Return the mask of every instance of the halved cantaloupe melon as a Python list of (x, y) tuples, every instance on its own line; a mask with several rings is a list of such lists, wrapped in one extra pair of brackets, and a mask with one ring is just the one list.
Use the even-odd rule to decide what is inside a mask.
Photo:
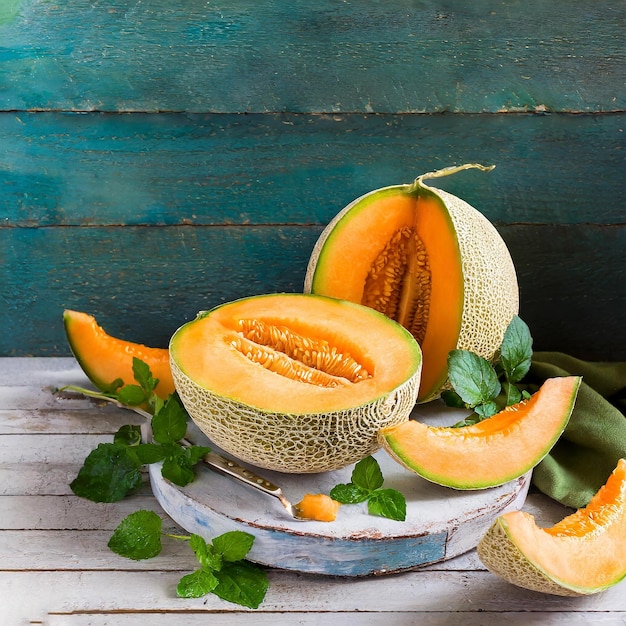
[(568, 516), (552, 527), (539, 528), (531, 514), (520, 511), (509, 512), (497, 518), (478, 544), (478, 556), (488, 569), (517, 586), (546, 593), (567, 596), (587, 595), (603, 591), (626, 578), (626, 459), (621, 459), (603, 487), (596, 493), (587, 506)]
[(447, 356), (455, 348), (469, 350), (491, 361), (496, 355), (507, 327), (519, 307), (518, 283), (512, 260), (506, 245), (493, 225), (480, 213), (460, 198), (425, 184), (426, 180), (474, 167), (491, 170), (475, 163), (421, 175), (412, 184), (392, 186), (375, 190), (353, 201), (332, 220), (319, 237), (310, 258), (303, 291), (340, 298), (370, 306), (396, 320), (410, 330), (422, 348), (424, 362), (419, 400), (426, 401), (437, 397), (447, 381)]
[(164, 400), (174, 391), (174, 385), (169, 365), (169, 354), (167, 349), (149, 347), (110, 336), (98, 324), (95, 318), (87, 313), (66, 309), (63, 314), (64, 325), (69, 345), (77, 361), (91, 382), (101, 391), (105, 391), (109, 385), (117, 379), (121, 379), (124, 384), (136, 384), (132, 367), (133, 357), (137, 357), (149, 366), (153, 377), (160, 380), (154, 392)]
[(562, 433), (570, 418), (581, 381), (579, 376), (548, 378), (536, 393), (529, 399), (508, 407), (495, 415), (476, 424), (458, 428), (429, 426), (414, 419), (396, 426), (384, 428), (379, 433), (381, 444), (390, 455), (404, 466), (432, 482), (458, 489), (478, 489), (500, 485), (520, 477), (535, 466), (551, 449)]
[(263, 468), (295, 473), (325, 471), (342, 467), (357, 461), (378, 449), (377, 434), (379, 428), (407, 420), (416, 398), (421, 370), (421, 351), (413, 337), (399, 324), (370, 308), (326, 297), (301, 294), (271, 294), (234, 301), (203, 313), (176, 331), (170, 342), (171, 367), (177, 391), (191, 417), (215, 444), (242, 460)]

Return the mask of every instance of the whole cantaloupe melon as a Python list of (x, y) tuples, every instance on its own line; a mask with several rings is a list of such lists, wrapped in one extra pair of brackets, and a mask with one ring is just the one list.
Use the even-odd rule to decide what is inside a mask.
[(319, 472), (337, 469), (358, 461), (380, 448), (376, 435), (381, 427), (406, 421), (415, 403), (421, 371), (421, 351), (413, 337), (401, 325), (368, 307), (327, 297), (302, 294), (270, 294), (237, 300), (203, 313), (177, 330), (170, 342), (170, 363), (176, 389), (190, 416), (211, 441), (237, 458), (263, 468), (292, 473)]
[(425, 181), (469, 168), (492, 169), (476, 164), (468, 164), (422, 175), (411, 184), (386, 187), (372, 191), (353, 201), (332, 220), (319, 237), (310, 258), (303, 291), (350, 300), (372, 307), (397, 321), (410, 330), (422, 348), (424, 364), (418, 400), (425, 401), (436, 398), (447, 384), (447, 355), (455, 348), (469, 350), (489, 360), (495, 359), (507, 327), (519, 308), (519, 294), (515, 268), (506, 244), (490, 221), (465, 201), (445, 191), (428, 186)]

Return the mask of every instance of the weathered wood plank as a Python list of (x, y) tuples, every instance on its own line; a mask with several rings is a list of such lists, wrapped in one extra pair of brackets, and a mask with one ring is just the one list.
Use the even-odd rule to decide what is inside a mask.
[(576, 0), (567, 6), (535, 0), (494, 4), (486, 0), (467, 3), (441, 3), (427, 0), (408, 6), (403, 1), (346, 3), (331, 2), (238, 2), (226, 0), (216, 5), (197, 0), (176, 3), (160, 0), (144, 3), (139, 0), (69, 0), (58, 4), (41, 0), (14, 0), (2, 12), (0, 23), (0, 89), (3, 109), (127, 110), (175, 110), (233, 112), (297, 111), (420, 112), (462, 111), (471, 112), (547, 109), (554, 111), (603, 111), (624, 108), (623, 3)]
[[(393, 593), (389, 592), (389, 578), (343, 579), (309, 576), (304, 577), (277, 571), (269, 571), (270, 589), (264, 602), (253, 615), (271, 614), (277, 620), (277, 613), (369, 613), (386, 613), (389, 619), (396, 613), (455, 615), (462, 612), (462, 619), (479, 616), (485, 624), (484, 612), (509, 614), (516, 611), (524, 612), (525, 623), (535, 615), (560, 612), (570, 615), (615, 612), (618, 617), (626, 611), (626, 595), (621, 584), (598, 595), (575, 599), (544, 595), (516, 588), (486, 572), (416, 571), (393, 577)], [(0, 572), (0, 587), (5, 591), (2, 609), (11, 624), (19, 624), (18, 618), (40, 619), (48, 612), (56, 614), (83, 613), (137, 613), (145, 616), (166, 611), (178, 612), (180, 617), (196, 613), (235, 612), (250, 616), (251, 612), (221, 600), (212, 594), (198, 599), (175, 598), (175, 586), (181, 576), (174, 572), (144, 571), (62, 571), (51, 574), (43, 572)], [(38, 590), (27, 607), (18, 605), (26, 588)], [(290, 615), (284, 623), (294, 623)]]
[(159, 513), (164, 518), (168, 518), (150, 492), (144, 495), (132, 495), (119, 502), (113, 503), (105, 503), (95, 502), (72, 495), (68, 496), (3, 496), (0, 500), (2, 507), (0, 514), (0, 529), (5, 530), (114, 530), (124, 517), (140, 509), (152, 510)]
[(520, 287), (520, 314), (530, 327), (536, 350), (558, 350), (591, 360), (626, 360), (626, 331), (624, 325), (626, 317), (626, 219), (622, 225), (608, 226), (583, 225), (505, 226), (500, 229), (513, 257)]
[[(199, 311), (239, 297), (274, 291), (301, 292), (308, 257), (321, 228), (316, 226), (234, 227), (175, 226), (158, 228), (126, 227), (30, 229), (0, 229), (0, 247), (9, 257), (0, 274), (5, 305), (0, 311), (0, 354), (9, 356), (32, 355), (69, 355), (61, 318), (64, 307), (91, 312), (110, 334), (154, 346), (166, 346), (172, 333)], [(530, 324), (537, 350), (553, 349), (596, 360), (626, 360), (626, 327), (622, 324), (626, 310), (626, 268), (622, 251), (626, 249), (626, 225), (600, 226), (581, 224), (555, 226), (515, 224), (499, 227), (510, 248), (519, 276), (522, 316)], [(47, 406), (56, 401), (51, 397), (46, 400)]]
[(26, 432), (44, 434), (98, 434), (114, 432), (125, 424), (141, 424), (145, 422), (144, 418), (129, 411), (114, 410), (95, 407), (89, 410), (74, 410), (46, 411), (32, 410), (16, 411), (0, 410), (0, 435), (22, 433)]
[[(128, 225), (326, 225), (338, 211), (355, 198), (377, 187), (410, 182), (419, 174), (451, 165), (475, 161), (498, 165), (489, 175), (470, 171), (435, 183), (462, 197), (496, 223), (624, 223), (626, 195), (622, 174), (624, 167), (624, 115), (244, 115), (132, 115), (0, 113), (0, 190), (0, 229), (15, 227)], [(46, 231), (41, 230), (31, 246), (46, 246)], [(3, 246), (8, 262), (14, 262), (12, 247)], [(223, 257), (221, 262), (232, 265), (234, 259)]]
[[(626, 619), (626, 614), (617, 612), (575, 612), (571, 611), (559, 613), (534, 611), (531, 618), (525, 609), (517, 612), (511, 611), (494, 612), (490, 611), (482, 611), (476, 614), (466, 612), (440, 613), (384, 611), (349, 613), (341, 612), (325, 612), (323, 620), (336, 626), (387, 626), (391, 623), (395, 626), (448, 626), (454, 622), (462, 622), (464, 626), (479, 626), (505, 624), (512, 626), (528, 626), (530, 618), (545, 626), (569, 626), (608, 625), (623, 624)], [(89, 619), (88, 626), (106, 626), (114, 621), (117, 626), (143, 626), (148, 618), (152, 626), (180, 626), (181, 615), (153, 613), (91, 613), (87, 616), (83, 613), (51, 615), (45, 623), (48, 626), (85, 626), (85, 619)], [(317, 626), (321, 623), (319, 614), (304, 613), (292, 611), (287, 614), (254, 613), (255, 626), (271, 626), (282, 623), (291, 625), (296, 623), (300, 626)], [(221, 613), (219, 617), (220, 626), (248, 625), (250, 621), (250, 614), (232, 613)], [(196, 614), (188, 612), (184, 614), (185, 626), (206, 626), (207, 614)]]

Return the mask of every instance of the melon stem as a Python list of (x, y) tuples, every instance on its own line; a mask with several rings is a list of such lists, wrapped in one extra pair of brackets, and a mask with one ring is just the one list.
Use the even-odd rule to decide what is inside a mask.
[(489, 172), (495, 168), (495, 165), (486, 166), (476, 163), (468, 163), (460, 165), (448, 167), (421, 175), (415, 179), (413, 183), (409, 186), (408, 193), (410, 193), (428, 185), (424, 185), (422, 182), (429, 179), (445, 177), (469, 169), (478, 169), (485, 172)]

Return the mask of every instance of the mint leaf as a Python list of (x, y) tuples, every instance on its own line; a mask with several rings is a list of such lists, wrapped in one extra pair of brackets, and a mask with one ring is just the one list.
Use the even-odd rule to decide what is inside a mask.
[(367, 456), (356, 464), (351, 476), (353, 482), (346, 484), (339, 484), (333, 487), (330, 492), (330, 498), (344, 504), (354, 504), (367, 501), (368, 505), (368, 513), (381, 516), (400, 521), (404, 520), (406, 516), (406, 499), (399, 491), (392, 489), (382, 489), (384, 479), (379, 464), (373, 456)]
[(505, 406), (510, 406), (519, 403), (522, 399), (522, 392), (513, 384), (509, 382), (504, 382), (502, 386), (503, 387), (504, 399)]
[(254, 542), (254, 536), (248, 533), (241, 531), (230, 531), (218, 536), (213, 539), (212, 544), (216, 552), (221, 555), (225, 562), (234, 562), (244, 559), (250, 550)]
[(237, 562), (225, 562), (223, 568), (218, 572), (213, 573), (218, 580), (218, 585), (213, 589), (213, 593), (224, 600), (255, 609), (260, 605), (266, 594), (269, 584), (266, 572), (257, 566), (247, 561), (239, 561)]
[(522, 319), (515, 315), (506, 330), (501, 347), (500, 362), (505, 374), (507, 381), (512, 383), (519, 382), (527, 373), (530, 367), (533, 353), (532, 348), (532, 338), (528, 327)]
[(483, 418), (487, 418), (495, 415), (498, 411), (498, 407), (495, 401), (489, 401), (474, 407), (474, 411)]
[(161, 519), (157, 514), (151, 511), (140, 510), (128, 516), (118, 525), (108, 543), (109, 548), (122, 556), (136, 560), (150, 558), (159, 554), (162, 548), (161, 539), (162, 534), (178, 540), (187, 540), (201, 566), (200, 568), (181, 578), (177, 586), (178, 597), (197, 598), (212, 592), (225, 600), (256, 609), (265, 597), (269, 584), (265, 571), (259, 567), (242, 559), (247, 555), (254, 541), (253, 535), (240, 531), (231, 531), (214, 538), (211, 544), (199, 535), (182, 536), (163, 532)]
[(70, 483), (70, 487), (76, 495), (97, 502), (115, 502), (121, 500), (129, 493), (139, 488), (142, 484), (141, 465), (136, 456), (130, 452), (131, 448), (115, 443), (101, 443), (89, 454), (75, 479)]
[(159, 412), (154, 415), (151, 422), (153, 437), (158, 443), (164, 444), (177, 442), (185, 437), (187, 428), (187, 414), (177, 396), (171, 394)]
[(199, 462), (211, 451), (210, 447), (195, 445), (190, 445), (183, 448), (185, 456), (190, 467), (193, 467)]
[(467, 406), (459, 394), (452, 390), (446, 389), (441, 392), (441, 398), (447, 406), (457, 408), (467, 408)]
[(370, 494), (370, 490), (358, 486), (351, 483), (346, 484), (338, 484), (332, 488), (329, 495), (332, 499), (344, 504), (354, 504), (366, 501)]
[(151, 443), (142, 443), (137, 446), (132, 448), (133, 451), (142, 465), (150, 464), (159, 462), (165, 459), (165, 451), (162, 445)]
[(373, 515), (377, 515), (399, 521), (404, 521), (406, 518), (406, 501), (403, 495), (399, 492), (393, 489), (379, 489), (370, 495), (368, 502), (368, 512)]
[(119, 428), (117, 432), (114, 435), (113, 442), (121, 445), (130, 446), (137, 446), (141, 441), (141, 430), (139, 425), (126, 425)]
[(179, 486), (185, 486), (194, 480), (195, 476), (194, 466), (210, 451), (210, 448), (201, 446), (182, 446), (172, 443), (160, 445), (164, 454), (161, 472), (163, 477), (166, 478)]
[(135, 560), (139, 560), (151, 558), (159, 554), (162, 548), (160, 534), (161, 536), (162, 520), (155, 512), (142, 510), (129, 515), (118, 525), (108, 543), (110, 549), (120, 555)]
[(196, 534), (192, 534), (189, 541), (190, 546), (203, 568), (208, 568), (216, 571), (221, 569), (223, 561), (222, 555), (215, 550), (213, 546), (209, 544), (200, 536)]
[(152, 377), (151, 371), (148, 365), (137, 357), (133, 357), (133, 362), (132, 366), (134, 378), (144, 392), (147, 399), (154, 391), (159, 381)]
[(474, 407), (490, 401), (500, 393), (501, 386), (494, 368), (487, 360), (469, 351), (456, 349), (450, 352), (448, 358), (449, 379), (454, 389), (468, 407)]
[(177, 596), (184, 598), (199, 598), (215, 590), (218, 584), (218, 580), (212, 571), (204, 568), (200, 568), (192, 573), (184, 576), (180, 580), (177, 586)]
[(146, 402), (148, 398), (145, 392), (139, 385), (127, 384), (120, 389), (117, 394), (118, 401), (127, 406), (138, 406)]
[(170, 456), (164, 459), (161, 471), (163, 477), (169, 480), (180, 487), (185, 486), (194, 480), (195, 476), (193, 468), (189, 466), (181, 456)]
[(372, 456), (368, 456), (358, 462), (353, 470), (351, 477), (352, 484), (367, 490), (375, 490), (382, 486), (384, 479), (378, 463)]

